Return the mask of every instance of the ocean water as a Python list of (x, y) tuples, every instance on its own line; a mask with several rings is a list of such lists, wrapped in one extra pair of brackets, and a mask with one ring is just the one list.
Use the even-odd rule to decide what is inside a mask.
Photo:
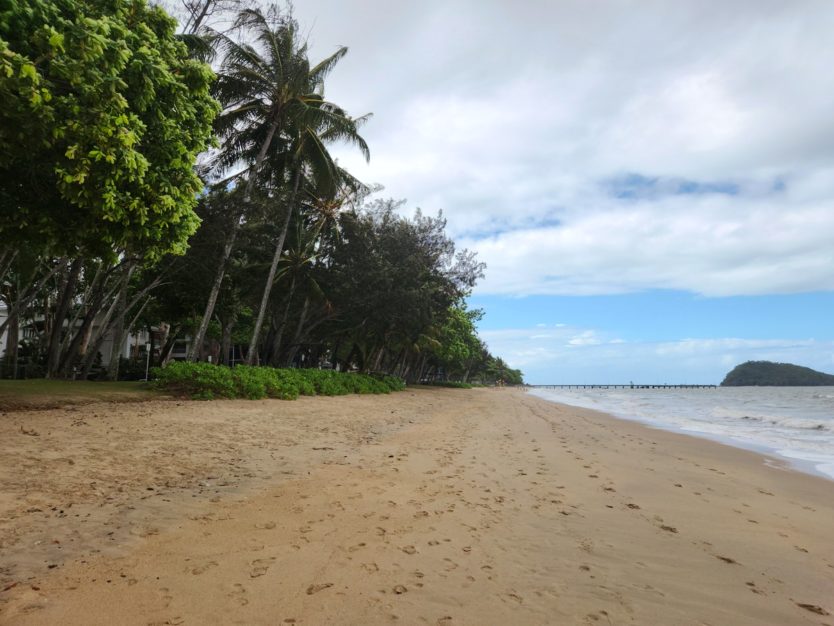
[(602, 411), (618, 417), (643, 422), (652, 426), (715, 439), (727, 444), (767, 453), (787, 460), (797, 469), (834, 479), (834, 387), (720, 387), (711, 389), (535, 389), (529, 392), (546, 400)]

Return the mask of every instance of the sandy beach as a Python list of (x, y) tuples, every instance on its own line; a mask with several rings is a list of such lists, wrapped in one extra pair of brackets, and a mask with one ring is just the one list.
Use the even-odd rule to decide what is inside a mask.
[(433, 624), (452, 625), (561, 624), (834, 624), (834, 482), (793, 471), (775, 460), (713, 442), (657, 430), (590, 411), (549, 403), (517, 390), (416, 390), (379, 397), (303, 398), (295, 402), (257, 401), (103, 403), (0, 415), (0, 624)]

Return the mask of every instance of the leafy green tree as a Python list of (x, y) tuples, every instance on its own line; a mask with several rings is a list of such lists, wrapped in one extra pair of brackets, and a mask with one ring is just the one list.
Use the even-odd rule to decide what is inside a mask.
[(174, 36), (175, 21), (159, 8), (149, 7), (144, 0), (29, 0), (7, 2), (0, 11), (0, 239), (71, 256), (112, 255), (121, 250), (135, 250), (152, 259), (168, 251), (181, 252), (199, 223), (193, 210), (201, 184), (193, 169), (197, 154), (207, 148), (217, 104), (208, 92), (213, 75), (208, 65), (189, 59), (185, 46)]
[(15, 319), (35, 298), (44, 303), (36, 317), (43, 319), (41, 343), (45, 346), (47, 376), (70, 370), (87, 345), (88, 335), (70, 334), (76, 321), (87, 334), (92, 320), (107, 309), (98, 328), (112, 329), (117, 340), (125, 334), (134, 299), (128, 295), (136, 268), (145, 268), (167, 253), (182, 253), (200, 221), (193, 210), (202, 184), (194, 172), (195, 157), (211, 143), (211, 122), (219, 107), (208, 91), (214, 76), (208, 66), (190, 58), (187, 49), (174, 33), (175, 23), (164, 11), (141, 0), (9, 0), (0, 7), (0, 260), (23, 249), (38, 255), (47, 269), (42, 277), (20, 287), (9, 319)]
[(436, 353), (439, 364), (443, 366), (447, 373), (466, 382), (472, 369), (481, 356), (483, 350), (483, 346), (474, 324), (483, 317), (483, 311), (478, 309), (470, 311), (462, 305), (457, 305), (449, 309), (446, 319), (438, 335)]
[(413, 370), (414, 356), (421, 352), (443, 322), (450, 307), (466, 295), (482, 274), (483, 268), (467, 251), (456, 252), (454, 243), (445, 233), (445, 219), (423, 216), (419, 211), (411, 221), (397, 213), (402, 203), (391, 201), (377, 201), (360, 212), (347, 211), (341, 218), (342, 236), (332, 252), (330, 285), (327, 289), (338, 315), (338, 327), (353, 346), (352, 352), (358, 355), (364, 369)]

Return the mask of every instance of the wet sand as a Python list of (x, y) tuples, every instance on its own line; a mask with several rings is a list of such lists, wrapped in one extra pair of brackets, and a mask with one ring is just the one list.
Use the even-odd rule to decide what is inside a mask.
[(103, 404), (0, 415), (0, 624), (774, 624), (834, 624), (834, 482), (799, 473), (757, 454), (544, 401), (515, 390), (419, 390), (379, 397), (305, 398), (298, 401), (149, 402), (137, 404)]

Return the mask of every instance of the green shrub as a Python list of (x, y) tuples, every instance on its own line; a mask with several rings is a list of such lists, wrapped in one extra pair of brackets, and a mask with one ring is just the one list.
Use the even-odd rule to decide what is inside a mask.
[(467, 389), (472, 389), (474, 385), (467, 383), (455, 381), (433, 381), (435, 382), (426, 383), (427, 386), (442, 387), (450, 388)]
[(376, 378), (368, 375), (313, 369), (279, 369), (268, 367), (239, 366), (232, 368), (205, 363), (173, 362), (163, 368), (153, 368), (152, 375), (158, 388), (180, 395), (188, 396), (194, 399), (234, 398), (261, 399), (266, 397), (289, 400), (296, 399), (301, 395), (315, 395), (336, 396), (354, 393), (363, 394), (380, 394), (405, 389), (405, 382), (398, 378), (390, 376)]
[(237, 397), (237, 389), (229, 368), (220, 367), (207, 363), (173, 362), (163, 368), (153, 368), (152, 373), (158, 387), (178, 394), (185, 395), (201, 399), (213, 399), (214, 397), (229, 398)]

